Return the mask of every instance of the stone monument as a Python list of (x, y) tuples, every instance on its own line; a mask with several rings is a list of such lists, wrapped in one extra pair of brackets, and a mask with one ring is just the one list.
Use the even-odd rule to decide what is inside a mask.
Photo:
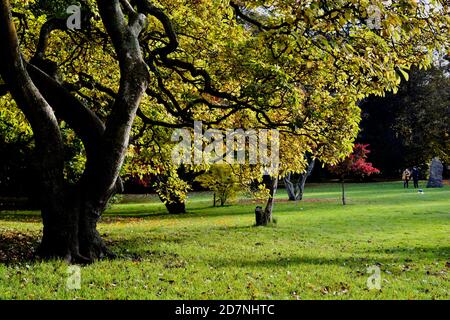
[(443, 165), (441, 161), (437, 158), (433, 158), (430, 167), (430, 173), (427, 188), (439, 188), (443, 187)]

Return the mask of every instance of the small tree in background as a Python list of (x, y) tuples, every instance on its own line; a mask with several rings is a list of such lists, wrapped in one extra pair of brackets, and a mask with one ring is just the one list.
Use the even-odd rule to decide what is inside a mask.
[(346, 205), (345, 189), (344, 182), (345, 184), (345, 179), (348, 175), (361, 177), (368, 176), (374, 174), (380, 173), (380, 170), (372, 166), (372, 163), (366, 161), (367, 157), (370, 152), (368, 149), (369, 144), (355, 144), (352, 153), (338, 164), (333, 166), (329, 167), (330, 171), (338, 176), (339, 176), (342, 188), (342, 204)]
[(195, 179), (196, 181), (200, 183), (202, 187), (206, 188), (214, 192), (214, 199), (213, 203), (215, 207), (218, 201), (221, 206), (225, 206), (226, 202), (231, 200), (235, 198), (240, 188), (239, 184), (239, 180), (233, 172), (231, 167), (226, 164), (216, 164), (211, 167), (208, 171)]

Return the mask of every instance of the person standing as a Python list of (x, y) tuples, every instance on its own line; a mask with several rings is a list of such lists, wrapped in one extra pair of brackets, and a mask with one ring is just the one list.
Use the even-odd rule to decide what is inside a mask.
[(414, 185), (414, 188), (419, 188), (419, 171), (417, 167), (415, 166), (414, 166), (411, 173)]
[(403, 172), (402, 177), (402, 179), (404, 183), (404, 188), (409, 188), (409, 181), (411, 174), (411, 173), (407, 167)]

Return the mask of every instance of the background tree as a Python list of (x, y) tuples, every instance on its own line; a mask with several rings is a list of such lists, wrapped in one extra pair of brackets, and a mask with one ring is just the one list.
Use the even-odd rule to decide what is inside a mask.
[(235, 173), (230, 165), (226, 164), (215, 164), (205, 173), (195, 179), (201, 184), (201, 186), (209, 190), (213, 191), (214, 194), (213, 205), (216, 206), (218, 202), (223, 207), (226, 203), (235, 199), (238, 193), (241, 188), (239, 181)]
[(450, 116), (450, 79), (448, 75), (448, 65), (439, 66), (435, 65), (428, 70), (420, 70), (415, 68), (410, 72), (409, 81), (402, 83), (396, 95), (389, 93), (384, 97), (372, 97), (362, 103), (363, 117), (359, 139), (370, 143), (373, 153), (372, 160), (377, 167), (381, 168), (385, 175), (398, 177), (403, 168), (417, 166), (425, 170), (433, 157), (438, 157), (445, 161), (449, 161), (450, 147), (450, 125), (448, 120)]
[(337, 164), (329, 167), (330, 171), (337, 175), (340, 179), (342, 191), (342, 204), (346, 206), (345, 185), (344, 187), (346, 177), (351, 176), (362, 177), (367, 176), (381, 172), (372, 166), (372, 163), (366, 161), (367, 157), (370, 152), (368, 149), (368, 144), (355, 144), (353, 151), (350, 155)]
[(395, 120), (394, 128), (403, 142), (406, 152), (406, 161), (411, 165), (428, 163), (434, 157), (438, 157), (444, 161), (448, 161), (450, 156), (450, 124), (448, 120), (450, 117), (450, 81), (449, 74), (443, 69), (434, 67), (429, 70), (416, 70), (412, 72), (409, 80), (399, 92), (400, 96), (398, 98), (399, 108), (399, 112)]
[(190, 183), (182, 179), (189, 168), (183, 166), (175, 165), (171, 160), (171, 152), (174, 144), (170, 139), (172, 130), (170, 129), (158, 126), (149, 126), (144, 124), (138, 118), (133, 129), (133, 138), (130, 142), (130, 146), (124, 166), (123, 170), (125, 179), (138, 179), (138, 181), (144, 181), (148, 187), (153, 187), (160, 199), (165, 205), (168, 212), (172, 214), (177, 214), (186, 213), (186, 204), (187, 194), (191, 187)]

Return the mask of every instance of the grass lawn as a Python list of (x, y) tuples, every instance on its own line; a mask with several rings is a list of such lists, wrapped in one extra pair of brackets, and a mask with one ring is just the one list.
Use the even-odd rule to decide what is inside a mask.
[[(276, 225), (268, 227), (253, 227), (255, 204), (248, 201), (220, 208), (211, 208), (212, 195), (205, 193), (191, 195), (188, 205), (189, 214), (183, 215), (167, 215), (162, 204), (153, 197), (136, 197), (113, 207), (102, 219), (99, 228), (118, 258), (114, 260), (98, 262), (81, 268), (81, 290), (66, 289), (67, 265), (59, 261), (45, 262), (33, 261), (28, 258), (40, 235), (42, 226), (37, 212), (0, 212), (0, 299), (450, 299), (450, 285), (448, 275), (450, 259), (450, 186), (440, 189), (426, 189), (422, 196), (412, 189), (403, 190), (401, 182), (391, 183), (347, 184), (348, 206), (342, 206), (339, 201), (340, 189), (338, 184), (307, 185), (305, 201), (297, 203), (283, 201), (287, 195), (280, 189), (275, 207)], [(368, 290), (366, 282), (369, 276), (367, 268), (374, 265), (381, 268), (381, 290)]]

